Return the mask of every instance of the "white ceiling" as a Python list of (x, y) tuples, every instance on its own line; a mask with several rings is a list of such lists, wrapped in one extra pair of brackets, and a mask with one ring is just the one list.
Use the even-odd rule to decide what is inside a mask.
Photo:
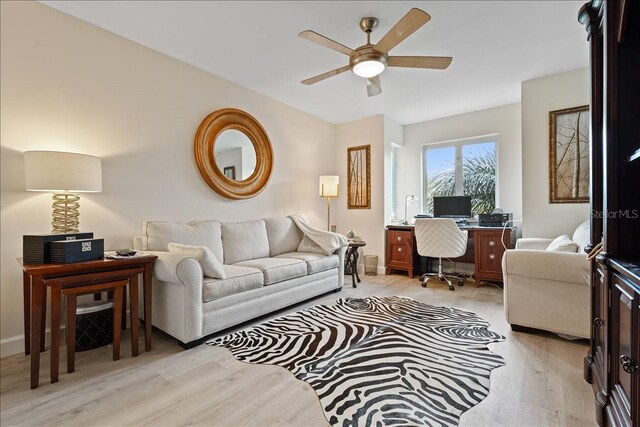
[[(577, 21), (577, 13), (584, 0), (574, 1), (265, 1), (42, 1), (47, 5), (182, 61), (337, 124), (383, 113), (403, 125), (520, 101), (520, 82), (588, 65), (588, 46), (584, 29)], [(391, 55), (453, 56), (453, 62), (447, 71), (389, 68), (381, 76), (383, 93), (368, 99), (363, 79), (347, 72), (310, 86), (301, 85), (301, 80), (347, 64), (349, 57), (297, 37), (300, 30), (311, 29), (352, 48), (365, 44), (365, 35), (357, 26), (362, 16), (373, 16), (379, 18), (379, 25), (372, 35), (373, 44), (412, 7), (419, 7), (431, 15), (432, 20), (391, 51)]]

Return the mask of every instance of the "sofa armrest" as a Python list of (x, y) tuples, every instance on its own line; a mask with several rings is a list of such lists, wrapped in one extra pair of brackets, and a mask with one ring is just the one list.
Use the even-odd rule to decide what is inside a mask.
[(514, 250), (507, 250), (504, 255), (502, 264), (504, 276), (516, 275), (546, 280), (560, 281), (576, 283), (588, 283), (590, 272), (590, 265), (586, 258), (585, 254), (549, 251), (519, 249)]
[(347, 246), (346, 246), (339, 248), (332, 253), (339, 256), (339, 264), (338, 281), (339, 287), (342, 288), (344, 284), (345, 257), (346, 249), (347, 251)]
[(545, 250), (553, 240), (552, 239), (538, 238), (521, 238), (516, 241), (515, 249)]
[(154, 264), (153, 275), (153, 325), (175, 337), (184, 344), (202, 337), (203, 329), (203, 288), (204, 284), (203, 271), (199, 261), (190, 257), (185, 257), (181, 254), (164, 251), (147, 251), (159, 257)]
[(190, 257), (185, 257), (179, 253), (173, 253), (162, 251), (146, 251), (159, 257), (154, 265), (154, 277), (161, 281), (172, 283), (181, 284), (188, 287), (191, 286), (202, 287), (203, 279), (203, 272), (201, 264), (197, 259)]

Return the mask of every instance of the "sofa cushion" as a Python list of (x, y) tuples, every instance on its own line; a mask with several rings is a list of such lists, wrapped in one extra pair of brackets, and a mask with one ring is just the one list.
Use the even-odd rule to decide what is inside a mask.
[(570, 252), (575, 253), (578, 249), (578, 244), (574, 242), (570, 239), (568, 235), (561, 235), (555, 239), (550, 243), (546, 249), (547, 251), (564, 252)]
[(269, 244), (265, 222), (264, 220), (255, 220), (255, 221), (224, 223), (221, 225), (222, 231), (222, 244), (224, 251), (224, 264), (234, 264), (238, 262), (259, 258), (264, 258), (269, 257)]
[(307, 264), (307, 274), (311, 274), (339, 267), (339, 257), (336, 255), (322, 255), (317, 253), (297, 252), (289, 252), (276, 256), (276, 258), (288, 258), (302, 260)]
[(583, 252), (585, 247), (589, 245), (590, 241), (590, 222), (587, 220), (578, 226), (575, 231), (573, 235), (572, 239), (578, 246), (578, 252)]
[(266, 226), (270, 250), (270, 256), (272, 257), (283, 253), (296, 251), (302, 239), (303, 235), (302, 231), (297, 227), (291, 218), (287, 217), (281, 217), (279, 218), (269, 218), (265, 219)]
[(295, 278), (307, 275), (307, 266), (304, 261), (290, 258), (260, 258), (240, 262), (233, 264), (236, 266), (250, 267), (260, 269), (264, 275), (264, 286)]
[(257, 269), (246, 267), (227, 265), (223, 266), (226, 278), (222, 280), (218, 279), (206, 278), (203, 283), (203, 302), (207, 302), (228, 296), (234, 294), (260, 288), (263, 286), (264, 281), (262, 272)]
[(142, 223), (143, 245), (143, 250), (158, 251), (168, 251), (168, 244), (172, 242), (181, 244), (197, 246), (206, 246), (211, 250), (218, 260), (222, 261), (223, 257), (223, 249), (221, 235), (221, 227), (220, 222), (211, 220), (209, 221), (194, 221), (187, 223), (160, 221), (146, 221)]
[(223, 267), (221, 263), (207, 246), (198, 246), (177, 244), (172, 242), (168, 244), (168, 249), (170, 253), (179, 253), (185, 257), (191, 257), (197, 259), (200, 263), (202, 267), (204, 275), (208, 277), (222, 279), (226, 277)]

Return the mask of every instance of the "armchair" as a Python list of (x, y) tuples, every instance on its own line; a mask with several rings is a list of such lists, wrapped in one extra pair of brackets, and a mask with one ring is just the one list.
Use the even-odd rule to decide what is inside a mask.
[(583, 249), (589, 242), (589, 221), (579, 226), (573, 234), (572, 240), (578, 245), (578, 252), (560, 252), (546, 250), (553, 239), (527, 238), (519, 239), (516, 243), (516, 249), (506, 251), (502, 261), (504, 285), (504, 307), (506, 319), (514, 330), (522, 330), (528, 327), (587, 339), (590, 335), (590, 266)]

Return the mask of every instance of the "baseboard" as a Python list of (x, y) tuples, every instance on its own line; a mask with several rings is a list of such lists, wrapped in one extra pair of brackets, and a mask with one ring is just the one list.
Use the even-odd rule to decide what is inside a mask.
[[(24, 334), (16, 336), (7, 338), (0, 341), (0, 358), (2, 358), (20, 353), (24, 354)], [(49, 346), (51, 334), (51, 331), (48, 327), (45, 331), (45, 346)], [(61, 327), (61, 337), (63, 336), (65, 327), (63, 324)]]
[[(7, 338), (0, 340), (0, 358), (2, 358), (20, 353), (24, 354), (24, 334), (23, 334)], [(45, 346), (48, 347), (50, 343), (50, 339), (51, 331), (48, 327), (45, 331)], [(128, 329), (130, 326), (130, 320), (129, 311), (127, 311), (126, 321)], [(62, 324), (60, 337), (64, 340), (64, 334), (65, 326), (66, 325)]]
[[(385, 267), (383, 266), (378, 265), (377, 268), (377, 274), (380, 275), (384, 275), (386, 271)], [(361, 275), (365, 275), (365, 268), (363, 264), (360, 264), (358, 267), (358, 273)]]

